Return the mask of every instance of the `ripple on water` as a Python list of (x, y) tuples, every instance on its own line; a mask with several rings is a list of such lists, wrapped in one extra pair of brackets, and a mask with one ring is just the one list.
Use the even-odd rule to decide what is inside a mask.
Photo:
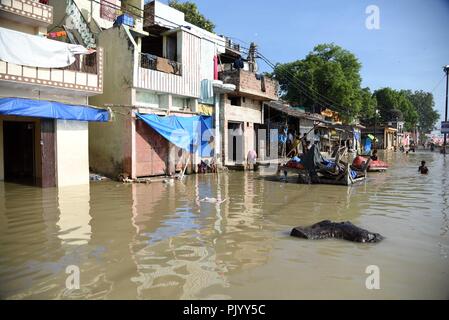
[[(419, 153), (406, 157), (398, 153), (391, 153), (384, 156), (393, 165), (387, 173), (371, 174), (366, 182), (352, 187), (305, 185), (280, 182), (255, 173), (230, 172), (226, 174), (189, 176), (184, 181), (168, 186), (162, 183), (127, 185), (110, 182), (93, 183), (88, 187), (56, 189), (41, 189), (11, 184), (0, 184), (0, 297), (13, 299), (28, 298), (78, 299), (83, 298), (169, 299), (248, 298), (373, 298), (408, 298), (447, 297), (449, 285), (447, 276), (449, 243), (449, 191), (448, 163), (439, 154)], [(312, 224), (324, 219), (349, 221), (385, 236), (385, 241), (375, 245), (359, 244), (336, 240), (308, 241), (290, 237), (289, 232), (293, 226)], [(383, 276), (381, 293), (373, 295), (364, 288), (366, 265), (378, 264)], [(69, 265), (80, 266), (83, 287), (77, 292), (65, 288), (66, 277), (65, 268)], [(416, 174), (420, 159), (426, 160), (431, 172), (427, 177)], [(219, 205), (199, 201), (206, 197), (228, 199)]]

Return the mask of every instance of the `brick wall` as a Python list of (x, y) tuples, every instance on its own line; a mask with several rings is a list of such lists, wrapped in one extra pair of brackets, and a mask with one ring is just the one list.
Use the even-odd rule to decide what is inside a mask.
[(255, 73), (243, 70), (230, 70), (226, 71), (220, 72), (219, 77), (224, 83), (236, 85), (238, 93), (245, 95), (252, 96), (259, 99), (264, 100), (277, 100), (277, 85), (278, 87), (277, 81), (265, 77), (265, 93), (262, 89), (262, 80), (258, 80)]

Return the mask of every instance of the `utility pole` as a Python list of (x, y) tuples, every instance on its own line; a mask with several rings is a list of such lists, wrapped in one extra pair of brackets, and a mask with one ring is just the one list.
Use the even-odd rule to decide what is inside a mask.
[[(445, 122), (449, 121), (448, 120), (448, 108), (449, 82), (449, 65), (447, 65), (443, 68), (446, 74), (446, 92), (445, 111)], [(444, 141), (443, 146), (444, 148), (443, 153), (446, 154), (447, 135), (448, 134), (444, 133)]]
[(376, 150), (377, 148), (377, 134), (376, 136), (377, 132), (377, 118), (379, 111), (376, 107), (375, 111), (374, 122), (374, 138), (373, 142), (374, 146), (373, 145), (373, 150)]

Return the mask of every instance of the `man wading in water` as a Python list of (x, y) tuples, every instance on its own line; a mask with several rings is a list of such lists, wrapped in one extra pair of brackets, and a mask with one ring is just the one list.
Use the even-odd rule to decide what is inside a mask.
[(429, 171), (425, 164), (427, 163), (424, 160), (423, 162), (422, 160), (421, 165), (418, 169), (418, 171), (422, 174), (428, 174), (428, 170)]

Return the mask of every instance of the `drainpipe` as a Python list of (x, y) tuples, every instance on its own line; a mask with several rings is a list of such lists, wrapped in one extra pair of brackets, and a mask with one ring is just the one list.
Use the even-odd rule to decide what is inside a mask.
[[(216, 160), (218, 165), (222, 165), (223, 163), (221, 156), (222, 156), (221, 140), (220, 125), (220, 104), (221, 96), (224, 94), (235, 91), (236, 86), (231, 84), (224, 84), (223, 81), (217, 80), (213, 80), (214, 98), (214, 123), (215, 127), (214, 134), (214, 144), (215, 142), (214, 151), (214, 156)], [(223, 128), (223, 134), (226, 134), (226, 128)], [(222, 112), (225, 112), (224, 108)]]
[(215, 119), (214, 123), (215, 127), (215, 155), (216, 159), (220, 159), (221, 150), (220, 129), (220, 100), (221, 94), (217, 92), (214, 96), (215, 109), (214, 110)]

